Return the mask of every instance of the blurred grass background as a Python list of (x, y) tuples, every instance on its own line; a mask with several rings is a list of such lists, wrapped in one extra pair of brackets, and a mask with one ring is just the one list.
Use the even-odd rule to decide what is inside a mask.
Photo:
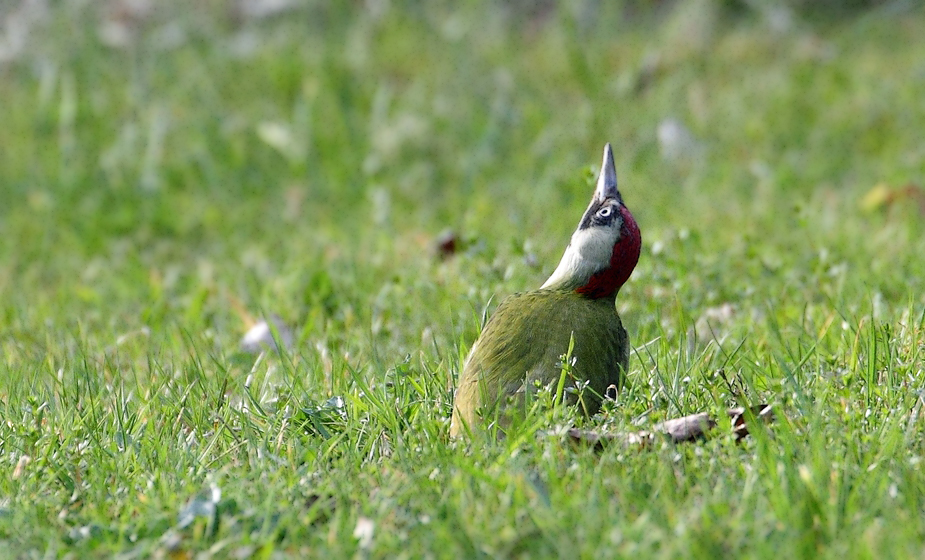
[[(196, 330), (218, 323), (227, 330), (224, 291), (297, 322), (317, 304), (315, 281), (337, 285), (335, 292), (368, 325), (371, 300), (400, 270), (421, 270), (425, 279), (441, 272), (421, 255), (441, 229), (450, 228), (479, 246), (481, 261), (508, 260), (527, 245), (537, 254), (538, 269), (519, 271), (518, 289), (540, 282), (554, 264), (588, 192), (582, 178), (606, 140), (616, 145), (621, 180), (649, 247), (683, 229), (694, 237), (677, 255), (693, 265), (678, 272), (698, 289), (707, 281), (718, 294), (702, 289), (677, 292), (695, 306), (741, 297), (767, 265), (787, 271), (792, 258), (815, 259), (824, 248), (831, 263), (848, 261), (868, 278), (856, 298), (876, 290), (902, 302), (912, 275), (877, 274), (906, 266), (895, 239), (916, 243), (916, 221), (897, 225), (860, 214), (857, 202), (879, 182), (899, 187), (916, 179), (922, 168), (920, 83), (924, 78), (917, 14), (900, 2), (805, 20), (799, 6), (703, 2), (650, 4), (518, 2), (511, 4), (269, 4), (264, 4), (74, 3), (46, 5), (20, 55), (4, 68), (3, 230), (8, 317), (24, 326), (79, 319), (114, 332), (156, 320), (179, 321)], [(640, 292), (656, 289), (657, 259), (643, 259), (625, 303), (654, 301)], [(417, 297), (439, 299), (479, 285), (483, 269), (458, 283)], [(680, 147), (659, 147), (658, 125), (681, 127)], [(41, 287), (27, 296), (13, 285)]]
[[(453, 377), (491, 299), (538, 286), (553, 269), (588, 199), (604, 142), (614, 144), (621, 189), (643, 232), (643, 257), (616, 304), (637, 348), (618, 420), (691, 413), (736, 401), (714, 374), (722, 366), (743, 377), (755, 399), (796, 399), (811, 426), (836, 422), (813, 441), (824, 449), (846, 424), (864, 434), (864, 412), (911, 408), (921, 376), (922, 312), (925, 307), (922, 174), (925, 167), (925, 15), (917, 2), (597, 2), (238, 1), (179, 2), (27, 0), (0, 4), (0, 346), (3, 350), (4, 452), (13, 467), (24, 456), (59, 461), (55, 450), (84, 437), (55, 426), (81, 425), (93, 441), (126, 436), (119, 407), (136, 410), (135, 438), (155, 447), (145, 469), (170, 469), (178, 436), (207, 429), (224, 397), (249, 390), (248, 374), (281, 392), (316, 403), (350, 394), (350, 423), (369, 415), (397, 431), (426, 431), (425, 447), (442, 445)], [(25, 523), (46, 523), (72, 494), (107, 495), (107, 475), (50, 475), (34, 469), (32, 487), (7, 473), (4, 539)], [(225, 434), (188, 461), (195, 474), (165, 484), (153, 536), (213, 468), (244, 468), (222, 458), (259, 440)], [(239, 339), (253, 320), (275, 313), (296, 332), (291, 358), (264, 363), (239, 352)], [(362, 401), (395, 375), (425, 378), (427, 398), (410, 391), (393, 397), (409, 423)], [(314, 465), (315, 440), (284, 430), (285, 418), (269, 414), (257, 427), (278, 436), (294, 465)], [(363, 427), (353, 423), (339, 437), (367, 451), (328, 472), (353, 477), (382, 453)], [(61, 520), (24, 538), (33, 545), (111, 515), (85, 511), (81, 521)], [(357, 510), (341, 507), (328, 529), (353, 547)], [(457, 243), (457, 253), (441, 259), (436, 240), (448, 229)], [(453, 514), (427, 512), (444, 523), (432, 538), (452, 540)], [(790, 515), (782, 500), (767, 525), (744, 526), (758, 533)], [(468, 531), (505, 539), (494, 519)], [(895, 545), (902, 549), (924, 533), (918, 520)], [(632, 459), (639, 479), (661, 457)], [(895, 515), (918, 515), (920, 491)], [(853, 410), (838, 422), (827, 415), (833, 402)], [(36, 501), (49, 511), (24, 514), (14, 505)], [(91, 429), (82, 423), (95, 402), (102, 417)], [(134, 506), (116, 499), (112, 508), (130, 520)], [(428, 471), (411, 477), (460, 488)], [(472, 549), (504, 557), (504, 544)], [(785, 538), (797, 553), (817, 546)], [(820, 541), (833, 547), (841, 533), (835, 528)], [(105, 531), (100, 539), (118, 550), (120, 539)], [(246, 422), (226, 410), (228, 426)], [(564, 487), (550, 490), (565, 501), (571, 492)], [(787, 450), (765, 441), (770, 456)], [(155, 418), (186, 417), (175, 426)], [(696, 485), (680, 492), (696, 501)], [(183, 393), (183, 406), (164, 409)]]

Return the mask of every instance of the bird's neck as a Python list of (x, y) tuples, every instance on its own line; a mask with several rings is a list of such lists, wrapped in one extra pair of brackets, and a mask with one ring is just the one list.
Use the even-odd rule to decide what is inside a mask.
[(623, 221), (617, 242), (606, 241), (582, 236), (595, 234), (584, 234), (580, 231), (576, 233), (556, 269), (541, 289), (573, 292), (592, 299), (605, 298), (614, 298), (620, 289), (628, 279), (637, 264), (641, 248), (641, 236), (637, 223), (627, 208), (621, 207)]

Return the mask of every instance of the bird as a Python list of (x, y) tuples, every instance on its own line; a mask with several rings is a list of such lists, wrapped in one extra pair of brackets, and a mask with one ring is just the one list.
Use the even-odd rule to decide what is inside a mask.
[(584, 387), (580, 396), (571, 391), (567, 401), (573, 405), (580, 402), (588, 417), (596, 414), (609, 387), (620, 387), (628, 369), (629, 338), (616, 309), (616, 296), (637, 265), (641, 248), (641, 232), (619, 190), (611, 145), (607, 142), (594, 193), (555, 270), (539, 289), (514, 294), (504, 299), (488, 320), (466, 358), (457, 385), (449, 434), (455, 438), (480, 431), (501, 418), (502, 414), (517, 413), (517, 403), (523, 409), (527, 394), (541, 387), (556, 388), (563, 370), (562, 360), (572, 344), (570, 373), (576, 386)]

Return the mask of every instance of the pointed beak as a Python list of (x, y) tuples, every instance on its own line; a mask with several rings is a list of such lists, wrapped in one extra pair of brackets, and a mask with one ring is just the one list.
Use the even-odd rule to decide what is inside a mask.
[(610, 143), (607, 143), (604, 148), (603, 159), (595, 193), (595, 197), (599, 200), (604, 200), (608, 198), (621, 198), (619, 192), (612, 149)]

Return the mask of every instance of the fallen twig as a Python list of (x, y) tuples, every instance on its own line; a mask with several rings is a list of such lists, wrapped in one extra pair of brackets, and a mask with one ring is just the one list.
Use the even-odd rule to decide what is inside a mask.
[[(716, 426), (716, 422), (705, 413), (699, 413), (657, 423), (651, 430), (631, 432), (602, 433), (593, 430), (569, 429), (566, 435), (574, 442), (593, 445), (598, 448), (615, 441), (628, 445), (649, 446), (664, 438), (674, 443), (679, 443), (705, 439), (710, 431)], [(727, 414), (732, 421), (733, 431), (738, 441), (749, 434), (746, 410), (743, 406), (727, 410)], [(750, 406), (751, 413), (758, 419), (769, 421), (773, 420), (773, 412), (769, 404)]]

